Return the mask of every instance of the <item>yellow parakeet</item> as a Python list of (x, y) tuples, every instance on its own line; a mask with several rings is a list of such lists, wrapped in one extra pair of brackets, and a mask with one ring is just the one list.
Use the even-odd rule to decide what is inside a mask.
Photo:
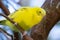
[[(12, 19), (12, 20), (20, 25), (20, 27), (21, 27), (25, 30), (29, 30), (31, 28), (35, 25), (39, 23), (46, 14), (46, 12), (43, 8), (37, 7), (22, 7), (20, 8), (15, 12), (9, 15), (8, 17)], [(0, 21), (0, 24), (4, 24), (10, 27), (12, 30), (17, 31), (19, 30), (11, 23), (7, 20), (3, 20), (5, 21)]]

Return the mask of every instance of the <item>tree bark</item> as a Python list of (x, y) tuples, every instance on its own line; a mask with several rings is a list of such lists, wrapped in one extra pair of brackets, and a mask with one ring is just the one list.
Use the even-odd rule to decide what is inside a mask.
[[(59, 2), (60, 4), (60, 0), (46, 0), (43, 6), (41, 7), (45, 9), (47, 13), (46, 14), (46, 15), (41, 22), (37, 25), (36, 25), (32, 28), (31, 37), (35, 40), (47, 40), (48, 35), (50, 31), (53, 27), (60, 19), (60, 6)], [(58, 5), (59, 4), (59, 7)], [(58, 7), (57, 8), (57, 6), (58, 6)]]

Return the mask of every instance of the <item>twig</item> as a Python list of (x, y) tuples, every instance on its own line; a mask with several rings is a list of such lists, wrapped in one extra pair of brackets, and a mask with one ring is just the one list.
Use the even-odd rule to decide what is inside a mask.
[(7, 38), (7, 39), (11, 40), (6, 36), (10, 36), (12, 39), (13, 40), (13, 36), (11, 35), (1, 28), (0, 27), (0, 32), (2, 32)]

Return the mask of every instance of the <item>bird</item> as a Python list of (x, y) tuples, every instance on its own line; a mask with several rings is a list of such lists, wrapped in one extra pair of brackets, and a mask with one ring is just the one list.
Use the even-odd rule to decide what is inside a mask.
[[(31, 29), (34, 25), (36, 25), (41, 22), (43, 18), (46, 14), (46, 12), (43, 8), (39, 7), (22, 7), (20, 8), (16, 11), (8, 16), (10, 18), (15, 22), (19, 24), (19, 26), (23, 28), (23, 29), (27, 31), (27, 30)], [(10, 21), (6, 19), (7, 20), (0, 20), (0, 25), (5, 25), (9, 27), (14, 31), (18, 31), (18, 30)]]

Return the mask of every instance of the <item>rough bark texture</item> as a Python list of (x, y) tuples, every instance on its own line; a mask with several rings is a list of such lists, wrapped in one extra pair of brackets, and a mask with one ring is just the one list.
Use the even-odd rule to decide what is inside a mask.
[(46, 15), (41, 22), (41, 24), (40, 22), (37, 26), (36, 24), (32, 29), (31, 36), (34, 40), (47, 40), (48, 35), (50, 31), (57, 22), (59, 21), (60, 17), (60, 0), (46, 0), (46, 1), (42, 7), (43, 8), (46, 10), (47, 14)]

